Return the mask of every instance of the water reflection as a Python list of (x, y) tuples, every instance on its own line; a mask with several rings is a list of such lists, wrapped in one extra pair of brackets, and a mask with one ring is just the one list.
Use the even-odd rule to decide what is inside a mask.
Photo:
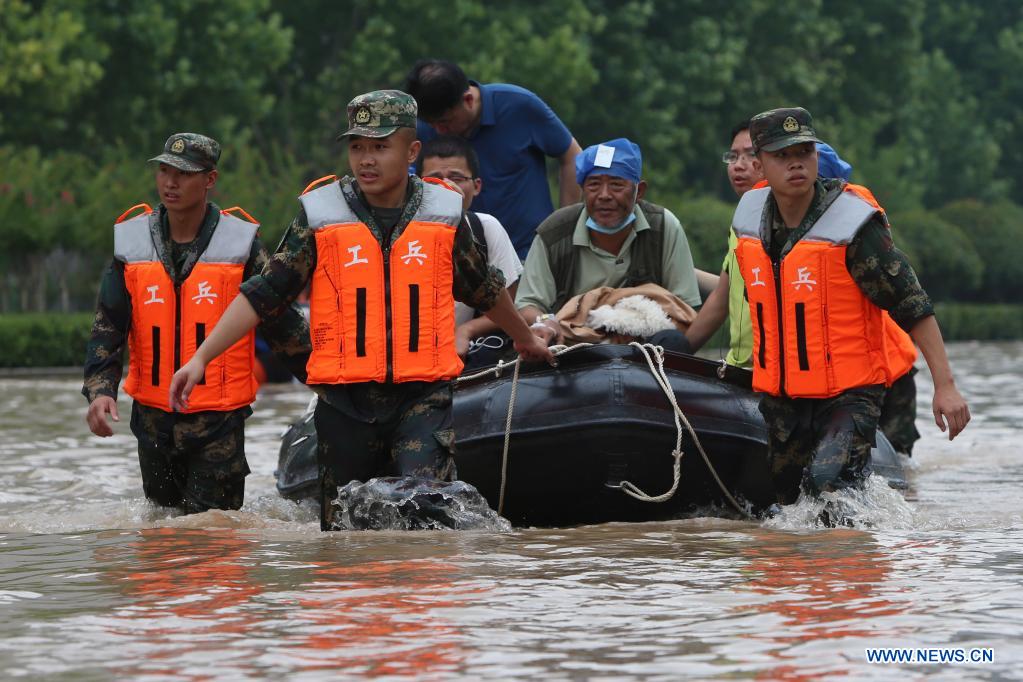
[(469, 597), (485, 592), (479, 588), (458, 587), (456, 566), (436, 559), (421, 559), (373, 561), (355, 565), (339, 565), (324, 556), (312, 570), (300, 593), (295, 593), (295, 608), (289, 616), (288, 633), (279, 645), (279, 654), (294, 662), (300, 671), (338, 670), (374, 676), (391, 675), (430, 675), (454, 671), (463, 667), (467, 656), (460, 627), (444, 616), (443, 610), (467, 606)]
[(230, 664), (235, 673), (251, 673), (253, 669), (242, 650), (232, 654), (225, 644), (256, 634), (261, 617), (248, 606), (262, 593), (262, 587), (253, 580), (251, 563), (248, 557), (254, 543), (233, 533), (163, 528), (139, 530), (134, 540), (120, 546), (104, 547), (96, 551), (97, 564), (110, 566), (105, 575), (129, 600), (128, 605), (116, 608), (103, 625), (113, 641), (120, 641), (139, 654), (136, 662), (119, 663), (113, 671), (128, 678), (166, 675), (180, 679), (199, 680), (210, 679), (208, 673), (190, 669), (187, 662), (209, 659), (211, 653), (220, 665)]
[[(85, 436), (78, 378), (0, 381), (0, 659), (4, 677), (26, 679), (259, 679), (317, 680), (341, 677), (632, 679), (904, 679), (926, 675), (946, 679), (1016, 679), (1023, 668), (1023, 497), (1023, 465), (1018, 454), (1023, 413), (1013, 391), (1023, 378), (1023, 343), (951, 346), (951, 361), (976, 418), (964, 435), (948, 444), (927, 420), (930, 389), (926, 372), (920, 372), (922, 438), (912, 472), (915, 498), (907, 504), (866, 496), (863, 503), (888, 510), (868, 529), (816, 529), (807, 521), (778, 525), (708, 519), (508, 532), (319, 532), (316, 511), (279, 499), (272, 476), (280, 431), (308, 400), (304, 389), (263, 393), (247, 428), (251, 469), (242, 511), (177, 518), (142, 501), (133, 440), (125, 433), (104, 442)], [(995, 663), (970, 667), (870, 666), (863, 657), (867, 646), (993, 647)]]
[[(770, 634), (752, 635), (782, 645), (771, 650), (771, 655), (779, 659), (779, 664), (762, 675), (767, 679), (804, 680), (819, 679), (822, 670), (792, 665), (792, 648), (800, 645), (853, 638), (887, 636), (894, 638), (901, 633), (899, 627), (886, 627), (881, 619), (906, 613), (906, 602), (889, 599), (885, 593), (885, 584), (892, 570), (890, 560), (868, 533), (850, 530), (836, 530), (832, 532), (806, 535), (768, 531), (758, 534), (756, 543), (742, 549), (742, 556), (748, 560), (745, 570), (752, 577), (746, 589), (759, 594), (768, 595), (770, 599), (753, 607), (756, 611), (777, 616), (777, 621)], [(845, 674), (841, 669), (831, 669), (830, 674)]]
[(102, 620), (105, 641), (117, 642), (120, 653), (110, 670), (123, 678), (163, 677), (191, 680), (210, 680), (207, 666), (215, 665), (223, 677), (250, 677), (272, 670), (307, 672), (338, 670), (367, 675), (436, 675), (464, 668), (467, 656), (462, 629), (444, 615), (448, 610), (467, 607), (473, 600), (485, 598), (486, 588), (465, 583), (457, 565), (446, 562), (434, 546), (388, 552), (390, 559), (370, 560), (364, 548), (325, 540), (296, 548), (289, 545), (271, 550), (261, 538), (229, 530), (215, 531), (166, 527), (140, 530), (132, 541), (95, 550), (95, 565), (106, 567), (102, 577), (126, 599)]

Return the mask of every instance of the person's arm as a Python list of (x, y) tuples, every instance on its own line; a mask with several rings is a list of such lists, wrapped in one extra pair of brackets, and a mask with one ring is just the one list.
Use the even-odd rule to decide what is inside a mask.
[(923, 355), (931, 373), (934, 387), (934, 394), (932, 402), (932, 411), (936, 424), (942, 432), (946, 432), (946, 422), (949, 440), (954, 439), (966, 426), (971, 418), (968, 406), (956, 387), (938, 324), (933, 314), (918, 322), (909, 333)]
[(686, 332), (686, 336), (694, 353), (700, 349), (713, 335), (717, 331), (728, 316), (728, 303), (730, 282), (727, 273), (723, 271), (716, 286), (706, 300)]
[[(308, 322), (296, 303), (292, 302), (275, 317), (265, 317), (261, 314), (257, 331), (267, 343), (271, 351), (293, 376), (304, 384), (306, 379), (306, 369), (311, 351), (311, 343)], [(258, 236), (253, 242), (249, 260), (243, 274), (243, 281), (247, 281), (263, 271), (269, 261), (269, 255)]]
[(187, 408), (187, 401), (193, 387), (202, 377), (206, 365), (255, 327), (261, 319), (271, 320), (278, 318), (305, 288), (315, 267), (316, 259), (314, 233), (307, 227), (304, 209), (298, 215), (289, 227), (274, 257), (268, 260), (261, 273), (243, 282), (239, 292), (193, 357), (175, 373), (170, 386), (170, 405), (175, 410)]
[[(487, 335), (500, 329), (498, 325), (485, 315), (482, 315), (461, 324), (456, 327), (456, 346), (458, 349), (459, 355), (464, 356), (467, 351), (470, 341)], [(518, 283), (516, 282), (506, 288), (510, 297), (514, 298)]]
[(188, 399), (193, 388), (202, 378), (207, 365), (239, 340), (259, 323), (260, 317), (244, 295), (239, 295), (230, 303), (210, 334), (196, 351), (192, 358), (175, 373), (172, 379), (169, 391), (171, 408), (176, 411), (182, 411), (188, 408)]
[(559, 199), (561, 208), (581, 201), (581, 187), (576, 183), (575, 164), (575, 158), (582, 150), (578, 142), (573, 137), (567, 150), (558, 158), (559, 168)]
[(698, 308), (702, 303), (695, 269), (689, 244), (683, 228), (677, 217), (671, 211), (664, 209), (664, 230), (662, 264), (663, 287), (669, 290), (694, 308)]
[(895, 247), (888, 229), (880, 219), (874, 219), (864, 226), (848, 247), (846, 258), (847, 268), (864, 295), (875, 305), (887, 311), (900, 327), (908, 332), (923, 354), (933, 377), (934, 393), (932, 408), (936, 424), (944, 432), (947, 426), (950, 440), (959, 434), (970, 420), (969, 408), (956, 388), (930, 298), (921, 286), (915, 272), (904, 254)]
[(580, 201), (581, 189), (575, 181), (575, 157), (582, 151), (580, 146), (567, 127), (547, 104), (532, 92), (527, 95), (518, 99), (518, 104), (514, 114), (528, 126), (534, 144), (547, 156), (558, 159), (559, 195), (560, 206), (564, 207)]
[(544, 341), (534, 335), (515, 307), (512, 299), (504, 285), (503, 274), (497, 269), (489, 266), (478, 248), (466, 223), (462, 221), (458, 227), (452, 252), (454, 272), (453, 291), (455, 299), (483, 312), (490, 319), (501, 327), (513, 340), (515, 349), (525, 358), (531, 360), (543, 359), (554, 365), (554, 360)]
[(113, 436), (113, 431), (107, 419), (108, 414), (115, 422), (120, 420), (116, 402), (119, 383), (122, 375), (123, 351), (127, 338), (131, 318), (130, 297), (125, 286), (123, 264), (114, 259), (104, 274), (97, 300), (97, 305), (90, 338), (87, 344), (82, 393), (89, 402), (86, 418), (90, 431), (100, 437)]
[(545, 335), (536, 333), (541, 330), (530, 327), (515, 307), (512, 299), (506, 290), (502, 290), (495, 304), (485, 312), (486, 316), (502, 328), (513, 340), (515, 349), (525, 360), (544, 361), (552, 365), (556, 364), (554, 357), (549, 349)]

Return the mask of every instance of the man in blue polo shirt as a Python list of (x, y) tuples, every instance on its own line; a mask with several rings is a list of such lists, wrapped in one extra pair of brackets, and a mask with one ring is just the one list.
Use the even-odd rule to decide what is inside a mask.
[(529, 90), (510, 84), (483, 84), (469, 80), (456, 64), (438, 60), (421, 60), (412, 67), (404, 89), (418, 101), (420, 120), (417, 127), (419, 139), (425, 142), (439, 135), (456, 135), (468, 139), (480, 159), (483, 188), (472, 204), (472, 210), (494, 215), (506, 229), (520, 258), (525, 259), (537, 227), (554, 210), (547, 181), (545, 157), (555, 157), (559, 164), (560, 205), (564, 206), (579, 202), (580, 193), (575, 181), (575, 158), (581, 148), (568, 129), (547, 104)]

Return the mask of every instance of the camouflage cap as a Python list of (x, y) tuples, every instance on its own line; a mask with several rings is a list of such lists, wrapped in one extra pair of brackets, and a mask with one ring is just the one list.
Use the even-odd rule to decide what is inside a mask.
[(755, 152), (763, 151), (774, 152), (789, 146), (806, 142), (820, 142), (813, 127), (811, 114), (802, 107), (773, 109), (756, 115), (750, 120), (749, 131)]
[(360, 136), (380, 138), (389, 136), (402, 127), (416, 128), (417, 104), (413, 96), (398, 90), (379, 90), (357, 96), (347, 105), (347, 115), (348, 129), (339, 135), (337, 139), (349, 136)]
[(148, 160), (151, 162), (164, 163), (186, 172), (194, 172), (207, 171), (215, 169), (221, 154), (220, 144), (212, 138), (196, 133), (175, 133), (166, 140), (164, 147), (164, 153)]

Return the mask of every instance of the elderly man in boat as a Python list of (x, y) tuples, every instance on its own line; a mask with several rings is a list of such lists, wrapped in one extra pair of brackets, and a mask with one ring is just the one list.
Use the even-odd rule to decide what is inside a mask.
[(576, 179), (582, 189), (584, 202), (560, 208), (541, 223), (528, 254), (515, 302), (525, 319), (552, 343), (648, 341), (677, 352), (688, 352), (689, 346), (684, 333), (701, 301), (688, 240), (678, 218), (668, 209), (643, 199), (648, 185), (642, 178), (642, 155), (639, 146), (627, 139), (619, 138), (589, 147), (576, 157)]

